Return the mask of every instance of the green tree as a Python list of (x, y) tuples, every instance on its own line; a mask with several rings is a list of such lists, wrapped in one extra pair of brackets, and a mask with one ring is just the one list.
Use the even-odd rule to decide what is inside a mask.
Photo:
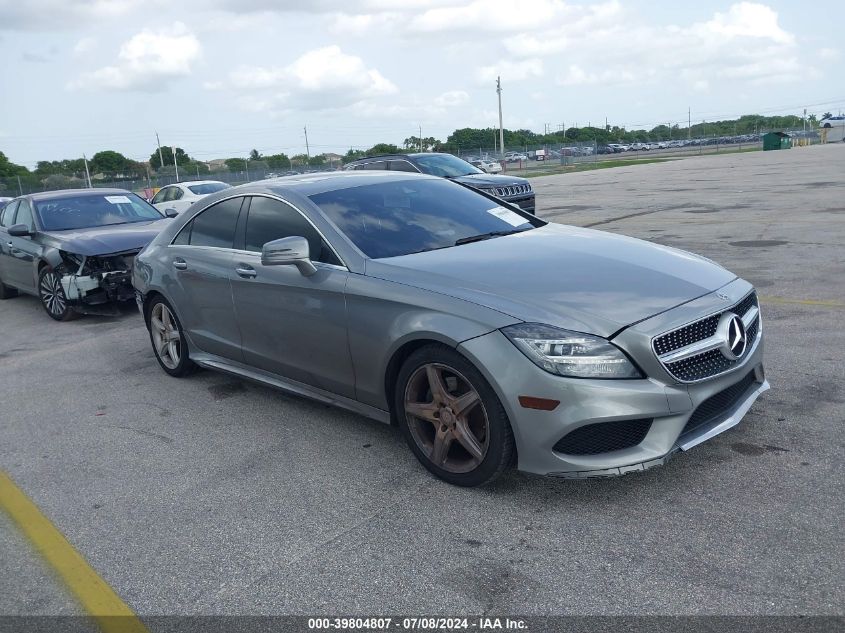
[(28, 174), (29, 170), (25, 167), (10, 162), (3, 152), (0, 152), (0, 177), (10, 177), (19, 175)]
[(262, 155), (259, 153), (257, 149), (252, 149), (250, 152), (249, 156), (249, 160), (252, 161), (256, 161), (261, 159)]
[(308, 161), (309, 166), (321, 166), (325, 164), (325, 157), (322, 155), (314, 155)]
[(124, 173), (132, 162), (119, 152), (108, 150), (95, 153), (90, 160), (90, 169), (92, 173)]
[[(174, 162), (174, 148), (167, 146), (161, 146), (161, 153), (165, 166), (173, 166)], [(175, 147), (176, 163), (181, 166), (191, 163), (193, 159), (181, 148)], [(151, 155), (149, 160), (151, 167), (155, 170), (159, 170), (162, 166), (157, 148)]]
[(246, 160), (242, 158), (233, 157), (235, 158), (229, 158), (224, 161), (227, 168), (231, 171), (244, 171), (246, 164)]
[(358, 159), (367, 155), (366, 151), (354, 149), (349, 149), (347, 153), (342, 157), (342, 163), (345, 164)]
[(289, 169), (291, 165), (290, 157), (283, 153), (280, 154), (268, 155), (263, 158), (271, 169)]
[(833, 116), (831, 112), (825, 112), (822, 116), (821, 118), (824, 119), (830, 118)]
[(366, 151), (368, 155), (394, 154), (407, 153), (395, 145), (386, 143), (378, 143)]

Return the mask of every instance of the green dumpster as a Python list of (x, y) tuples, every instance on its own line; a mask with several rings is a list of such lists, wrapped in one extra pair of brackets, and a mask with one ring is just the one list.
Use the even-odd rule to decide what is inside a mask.
[(771, 150), (788, 149), (792, 147), (792, 140), (790, 136), (783, 132), (769, 132), (763, 135), (763, 150), (766, 151)]

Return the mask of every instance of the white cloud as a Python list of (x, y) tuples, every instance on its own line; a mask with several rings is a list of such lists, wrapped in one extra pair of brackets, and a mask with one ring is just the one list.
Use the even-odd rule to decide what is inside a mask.
[(72, 50), (75, 55), (83, 55), (93, 50), (96, 45), (96, 40), (92, 37), (84, 37), (77, 41)]
[(494, 82), (499, 75), (503, 82), (512, 81), (519, 81), (534, 77), (539, 77), (544, 74), (543, 63), (541, 59), (528, 59), (517, 61), (501, 61), (496, 64), (480, 67), (477, 73), (477, 78), (480, 83), (485, 83)]
[(0, 0), (0, 30), (37, 29), (66, 29), (79, 24), (95, 22), (124, 16), (141, 7), (154, 11), (165, 0), (7, 0)]
[(839, 60), (842, 56), (841, 51), (835, 48), (823, 48), (818, 51), (818, 55), (821, 60), (826, 61), (835, 61)]
[(330, 46), (306, 52), (288, 66), (271, 68), (243, 66), (230, 74), (231, 83), (239, 89), (275, 92), (269, 98), (253, 99), (247, 96), (247, 103), (263, 103), (263, 109), (281, 109), (294, 106), (327, 109), (342, 107), (374, 97), (395, 93), (398, 88), (375, 68), (368, 68), (361, 58), (344, 53), (338, 46)]
[(453, 107), (461, 105), (465, 103), (469, 100), (469, 96), (466, 92), (457, 90), (455, 91), (448, 91), (443, 93), (434, 99), (434, 104), (439, 107)]
[(175, 22), (172, 27), (156, 31), (145, 30), (135, 35), (121, 45), (116, 63), (84, 74), (69, 85), (73, 88), (100, 88), (107, 89), (156, 91), (163, 90), (170, 80), (190, 74), (192, 65), (201, 55), (201, 46), (199, 40), (180, 22)]

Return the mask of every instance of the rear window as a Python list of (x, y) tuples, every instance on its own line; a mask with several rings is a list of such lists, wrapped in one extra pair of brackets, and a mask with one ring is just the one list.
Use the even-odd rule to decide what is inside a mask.
[(194, 195), (206, 195), (230, 188), (231, 185), (224, 183), (202, 183), (204, 184), (190, 185), (186, 186)]
[(361, 251), (370, 258), (385, 258), (453, 246), (458, 240), (490, 232), (526, 230), (543, 223), (538, 220), (533, 221), (524, 215), (460, 185), (441, 179), (417, 179), (354, 187), (316, 194), (309, 197)]
[(163, 218), (162, 214), (137, 195), (127, 192), (104, 195), (89, 195), (62, 197), (35, 202), (35, 210), (42, 230), (49, 231), (69, 230), (158, 220)]

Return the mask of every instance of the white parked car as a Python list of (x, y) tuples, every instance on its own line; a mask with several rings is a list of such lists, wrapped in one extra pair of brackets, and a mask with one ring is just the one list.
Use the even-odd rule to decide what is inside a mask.
[(820, 128), (829, 128), (836, 127), (845, 126), (845, 116), (842, 115), (838, 116), (834, 116), (822, 119), (819, 123)]
[(173, 209), (180, 213), (186, 210), (195, 202), (209, 195), (230, 187), (226, 182), (210, 181), (189, 181), (168, 185), (160, 189), (150, 201), (152, 205), (163, 213), (168, 209)]
[(492, 174), (499, 173), (502, 171), (502, 167), (500, 163), (495, 161), (482, 159), (476, 159), (474, 160), (468, 161), (474, 166), (483, 171)]
[(505, 160), (508, 162), (514, 162), (527, 161), (529, 160), (528, 156), (522, 153), (516, 152), (507, 152), (505, 155)]

